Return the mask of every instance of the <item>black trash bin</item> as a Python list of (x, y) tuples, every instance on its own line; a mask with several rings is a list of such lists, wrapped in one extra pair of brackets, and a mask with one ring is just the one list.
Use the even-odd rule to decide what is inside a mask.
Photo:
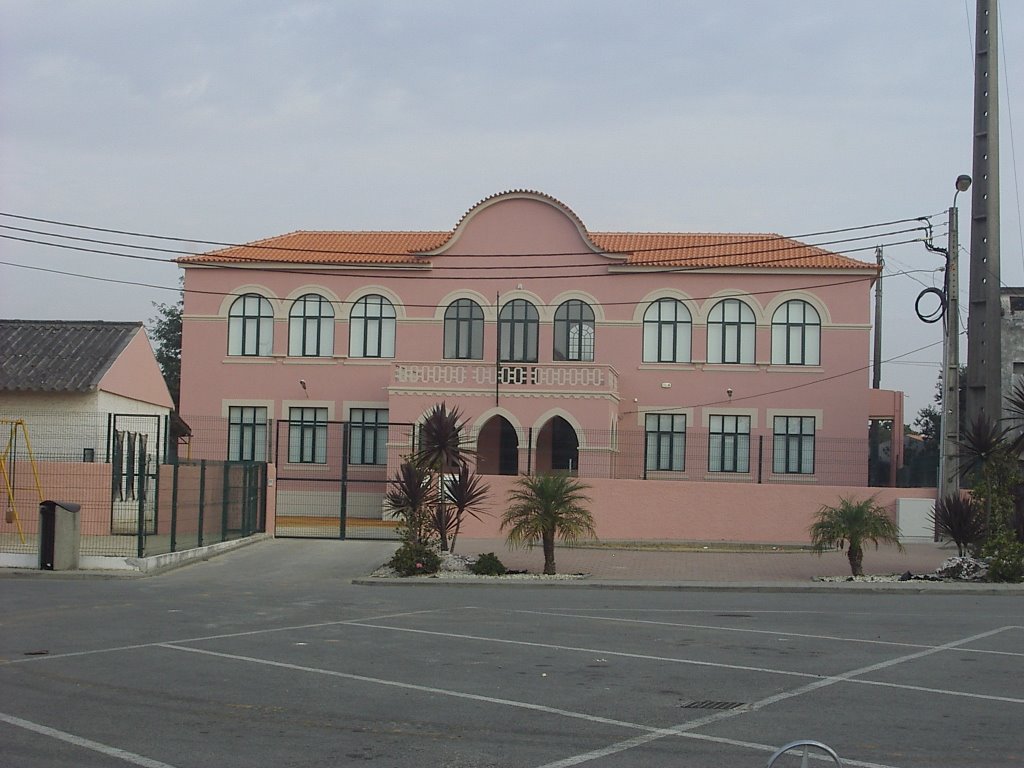
[(40, 503), (39, 510), (40, 516), (39, 539), (40, 546), (39, 557), (39, 568), (45, 570), (73, 570), (79, 567), (80, 535), (79, 504), (61, 501), (46, 500)]

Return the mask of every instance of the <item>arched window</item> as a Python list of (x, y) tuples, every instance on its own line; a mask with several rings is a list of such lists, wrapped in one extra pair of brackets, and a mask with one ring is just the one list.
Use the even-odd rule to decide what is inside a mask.
[(333, 353), (335, 313), (330, 301), (317, 294), (306, 294), (297, 299), (292, 305), (289, 315), (289, 356), (331, 356)]
[(746, 303), (738, 299), (726, 299), (719, 302), (712, 308), (708, 318), (708, 339), (707, 362), (729, 364), (753, 364), (755, 360), (755, 320), (753, 312)]
[(595, 316), (593, 310), (587, 303), (575, 299), (564, 302), (557, 308), (554, 318), (554, 333), (553, 360), (586, 361), (594, 361)]
[(645, 312), (643, 322), (643, 362), (671, 362), (680, 363), (689, 362), (691, 358), (691, 314), (683, 303), (675, 299), (663, 298), (652, 303)]
[(443, 354), (445, 359), (483, 359), (484, 316), (480, 305), (469, 299), (458, 299), (447, 307), (444, 318), (444, 339)]
[(350, 315), (350, 336), (349, 353), (350, 357), (365, 358), (393, 358), (395, 351), (395, 323), (396, 313), (390, 301), (381, 295), (371, 294), (361, 298), (354, 303)]
[(228, 345), (228, 354), (242, 356), (268, 356), (272, 354), (273, 342), (273, 312), (270, 302), (265, 298), (253, 292), (241, 296), (232, 303), (229, 312)]
[(522, 299), (516, 299), (504, 304), (499, 315), (500, 362), (538, 362), (538, 338), (539, 316), (534, 304)]
[(820, 365), (820, 339), (821, 323), (819, 314), (808, 302), (800, 300), (791, 300), (784, 303), (775, 311), (772, 321), (772, 363), (784, 365)]

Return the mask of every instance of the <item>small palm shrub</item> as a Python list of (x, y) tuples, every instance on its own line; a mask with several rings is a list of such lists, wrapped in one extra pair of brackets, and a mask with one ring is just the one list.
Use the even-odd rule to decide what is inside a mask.
[(402, 544), (388, 563), (391, 568), (401, 576), (411, 576), (437, 573), (441, 565), (441, 559), (434, 545), (430, 543), (411, 541), (407, 541)]
[(958, 555), (963, 558), (970, 548), (984, 541), (986, 533), (983, 509), (972, 498), (959, 494), (951, 494), (937, 501), (931, 514), (932, 523), (939, 534), (954, 541), (958, 548)]
[(524, 546), (531, 547), (540, 542), (543, 550), (545, 575), (556, 575), (555, 554), (555, 537), (571, 545), (584, 536), (596, 538), (593, 517), (586, 505), (591, 499), (583, 492), (590, 487), (561, 471), (532, 476), (521, 476), (508, 495), (509, 505), (502, 518), (501, 529), (507, 531), (507, 542), (514, 547)]
[(469, 570), (476, 575), (495, 576), (503, 575), (508, 571), (499, 558), (492, 552), (479, 555), (478, 559), (469, 565)]
[(889, 517), (885, 508), (877, 503), (874, 497), (859, 501), (841, 497), (837, 505), (823, 505), (817, 513), (815, 521), (809, 529), (813, 550), (820, 555), (827, 549), (846, 547), (852, 576), (863, 576), (863, 561), (864, 545), (870, 541), (878, 548), (879, 543), (894, 544), (901, 553), (904, 549), (899, 540), (899, 527)]

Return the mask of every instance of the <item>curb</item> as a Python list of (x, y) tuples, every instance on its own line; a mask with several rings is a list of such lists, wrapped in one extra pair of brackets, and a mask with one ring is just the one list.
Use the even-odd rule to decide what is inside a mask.
[(579, 579), (506, 579), (481, 577), (473, 578), (417, 577), (364, 577), (350, 580), (353, 585), (376, 587), (467, 587), (512, 588), (536, 587), (551, 588), (668, 591), (717, 591), (773, 593), (831, 593), (909, 595), (990, 595), (1024, 597), (1024, 584), (932, 582), (924, 581), (892, 582), (674, 582), (662, 581), (627, 581), (583, 578)]
[(219, 555), (273, 539), (269, 534), (263, 533), (195, 548), (141, 558), (134, 557), (86, 556), (82, 557), (91, 567), (68, 570), (50, 570), (22, 567), (0, 567), (0, 579), (5, 578), (96, 579), (128, 579), (153, 576), (198, 562), (207, 561)]

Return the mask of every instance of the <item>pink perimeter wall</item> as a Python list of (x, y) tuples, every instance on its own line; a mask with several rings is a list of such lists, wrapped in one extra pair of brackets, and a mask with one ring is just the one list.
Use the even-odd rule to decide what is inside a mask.
[[(763, 485), (720, 483), (587, 479), (586, 483), (599, 540), (732, 541), (783, 544), (808, 542), (808, 528), (822, 504), (835, 504), (843, 497), (859, 500), (873, 496), (888, 509), (895, 520), (895, 499), (900, 498), (935, 499), (935, 488), (873, 488), (834, 486)], [(459, 535), (466, 538), (505, 538), (499, 526), (507, 495), (516, 478), (507, 476), (489, 476), (484, 479), (490, 487), (489, 514), (480, 521), (468, 518), (464, 523)]]
[[(80, 504), (81, 535), (110, 535), (111, 521), (111, 465), (99, 463), (36, 462), (44, 500), (65, 501)], [(39, 499), (31, 467), (27, 461), (19, 461), (14, 492), (17, 514), (23, 533), (36, 534), (39, 528)], [(6, 522), (7, 516), (0, 516), (0, 532), (17, 532), (17, 525), (14, 521)], [(7, 509), (7, 492), (2, 490), (2, 498)]]

